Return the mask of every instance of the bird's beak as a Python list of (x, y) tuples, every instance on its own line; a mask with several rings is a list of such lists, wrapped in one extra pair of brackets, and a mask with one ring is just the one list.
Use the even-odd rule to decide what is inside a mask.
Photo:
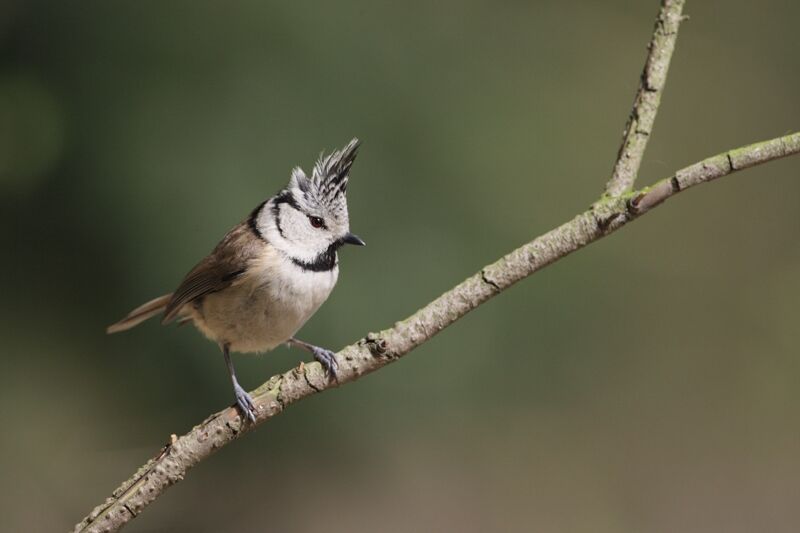
[(365, 246), (366, 244), (361, 238), (356, 235), (352, 233), (347, 233), (342, 240), (343, 243), (361, 246)]

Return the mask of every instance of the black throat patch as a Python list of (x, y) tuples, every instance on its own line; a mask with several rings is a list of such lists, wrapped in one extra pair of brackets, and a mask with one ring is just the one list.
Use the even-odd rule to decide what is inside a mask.
[(294, 257), (290, 257), (290, 260), (296, 265), (305, 271), (318, 272), (325, 272), (333, 270), (337, 265), (338, 259), (337, 254), (337, 250), (341, 245), (338, 241), (332, 244), (324, 251), (308, 262)]

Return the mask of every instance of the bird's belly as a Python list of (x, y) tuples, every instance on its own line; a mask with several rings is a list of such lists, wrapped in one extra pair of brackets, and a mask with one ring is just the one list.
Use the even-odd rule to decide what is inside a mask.
[(220, 343), (228, 343), (233, 352), (264, 352), (284, 343), (298, 331), (328, 297), (336, 281), (336, 273), (332, 272), (305, 274), (298, 278), (281, 278), (273, 273), (267, 281), (260, 280), (257, 276), (219, 292), (207, 295), (197, 311), (202, 315), (195, 318), (196, 325), (206, 336)]

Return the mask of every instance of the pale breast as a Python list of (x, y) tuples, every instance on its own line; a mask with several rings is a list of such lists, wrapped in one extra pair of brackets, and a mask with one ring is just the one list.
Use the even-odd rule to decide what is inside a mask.
[(198, 328), (211, 339), (221, 343), (230, 343), (231, 350), (239, 352), (260, 352), (267, 351), (285, 342), (299, 330), (329, 296), (338, 279), (338, 267), (326, 272), (315, 272), (303, 270), (279, 253), (273, 250), (252, 263), (246, 272), (231, 286), (217, 293), (207, 295), (194, 314)]

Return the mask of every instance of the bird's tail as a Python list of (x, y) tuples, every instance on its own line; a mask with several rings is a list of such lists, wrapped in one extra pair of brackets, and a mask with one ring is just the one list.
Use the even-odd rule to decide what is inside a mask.
[(159, 297), (147, 302), (133, 310), (125, 317), (121, 320), (109, 326), (106, 331), (110, 334), (127, 330), (152, 317), (163, 311), (172, 297), (171, 293)]

